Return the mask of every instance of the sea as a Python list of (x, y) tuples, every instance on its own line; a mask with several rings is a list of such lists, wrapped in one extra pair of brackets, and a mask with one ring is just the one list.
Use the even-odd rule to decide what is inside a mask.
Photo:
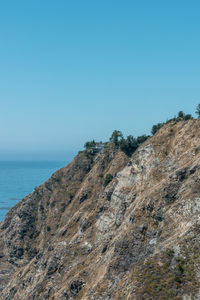
[(2, 221), (9, 209), (15, 205), (25, 196), (33, 191), (36, 186), (38, 186), (48, 179), (54, 172), (60, 168), (65, 166), (68, 162), (60, 161), (0, 161), (0, 221)]

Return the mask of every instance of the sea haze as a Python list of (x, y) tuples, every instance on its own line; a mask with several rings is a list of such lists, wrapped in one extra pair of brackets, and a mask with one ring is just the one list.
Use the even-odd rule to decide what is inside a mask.
[(45, 181), (58, 169), (65, 166), (68, 162), (60, 161), (0, 161), (0, 222), (4, 218), (9, 209), (15, 205), (20, 200), (25, 196), (33, 191), (34, 187), (40, 185)]

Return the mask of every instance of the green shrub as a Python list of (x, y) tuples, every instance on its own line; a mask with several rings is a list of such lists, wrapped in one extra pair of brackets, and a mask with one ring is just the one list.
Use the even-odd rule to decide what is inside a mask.
[(158, 131), (162, 126), (163, 128), (164, 123), (159, 123), (154, 125), (153, 126), (151, 132), (153, 136), (156, 132), (158, 132)]
[(88, 150), (94, 147), (96, 144), (94, 140), (86, 142), (84, 146), (85, 150)]
[(192, 119), (192, 115), (191, 114), (187, 114), (185, 115), (184, 116), (184, 120), (187, 120)]
[(138, 144), (135, 138), (131, 135), (128, 135), (126, 139), (122, 138), (120, 142), (120, 150), (122, 151), (129, 156), (133, 154), (133, 152), (137, 149), (138, 145)]
[(122, 131), (114, 130), (110, 138), (110, 142), (113, 143), (117, 148), (119, 145), (122, 138), (123, 140), (123, 134), (120, 132)]
[(136, 140), (137, 142), (137, 144), (141, 144), (146, 141), (149, 137), (150, 136), (145, 135), (141, 135), (143, 136), (138, 136)]
[(126, 139), (122, 136), (121, 140), (119, 142), (119, 146), (120, 150), (124, 152), (126, 155), (130, 156), (137, 150), (138, 146), (144, 142), (144, 141), (148, 139), (149, 136), (144, 135), (140, 136), (139, 136), (135, 139), (132, 135), (128, 135)]
[(196, 108), (196, 112), (195, 112), (197, 115), (199, 119), (200, 117), (200, 104), (198, 104)]
[(106, 174), (104, 181), (104, 187), (105, 187), (112, 181), (113, 177), (111, 174)]
[(178, 114), (178, 118), (184, 118), (184, 114), (183, 111), (179, 111)]

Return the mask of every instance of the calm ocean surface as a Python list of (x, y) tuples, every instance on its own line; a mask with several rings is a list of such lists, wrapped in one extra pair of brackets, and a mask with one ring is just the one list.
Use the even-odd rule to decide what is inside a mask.
[(29, 193), (33, 191), (34, 187), (39, 185), (45, 181), (58, 169), (65, 166), (68, 162), (58, 161), (0, 161), (0, 221), (4, 218), (9, 209), (15, 205), (22, 198)]

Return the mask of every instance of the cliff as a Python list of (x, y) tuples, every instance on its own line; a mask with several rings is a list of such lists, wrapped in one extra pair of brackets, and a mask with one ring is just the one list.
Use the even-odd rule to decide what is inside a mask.
[[(24, 198), (7, 214), (5, 219), (0, 225), (0, 279), (1, 299), (52, 299), (56, 300), (73, 299), (105, 300), (112, 299), (146, 300), (151, 299), (181, 299), (185, 300), (200, 299), (200, 129), (200, 120), (189, 120), (176, 123), (172, 122), (162, 127), (156, 135), (145, 141), (131, 157), (126, 156), (123, 152), (115, 150), (111, 144), (106, 145), (97, 155), (79, 153), (70, 164), (54, 173), (51, 178)], [(105, 186), (104, 181), (106, 174), (111, 174), (114, 178)]]

